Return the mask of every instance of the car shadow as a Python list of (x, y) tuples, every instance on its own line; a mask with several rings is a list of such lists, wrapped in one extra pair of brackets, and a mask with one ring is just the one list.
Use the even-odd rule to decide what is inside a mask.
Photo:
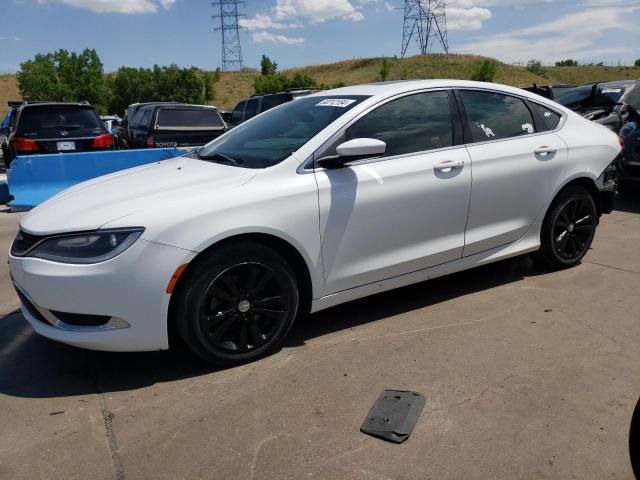
[[(133, 390), (159, 383), (206, 375), (221, 370), (202, 361), (180, 345), (169, 351), (132, 353), (94, 352), (64, 345), (36, 335), (17, 309), (0, 320), (0, 393), (23, 398), (48, 398)], [(512, 283), (543, 273), (535, 267), (527, 255), (383, 293), (331, 308), (313, 315), (304, 315), (296, 322), (285, 343), (285, 347), (301, 346), (310, 339), (414, 310), (421, 309), (454, 298)]]
[(617, 194), (614, 198), (614, 210), (627, 213), (640, 213), (640, 193), (633, 197), (626, 199)]

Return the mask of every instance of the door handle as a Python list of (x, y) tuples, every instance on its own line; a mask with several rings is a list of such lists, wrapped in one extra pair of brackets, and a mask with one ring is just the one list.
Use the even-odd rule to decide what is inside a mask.
[(459, 160), (457, 161), (450, 160), (446, 160), (439, 163), (434, 166), (434, 170), (448, 172), (452, 170), (452, 169), (461, 168), (464, 166), (464, 161)]
[(556, 148), (548, 146), (542, 146), (535, 149), (534, 148), (534, 152), (536, 155), (545, 156), (555, 153), (557, 150)]

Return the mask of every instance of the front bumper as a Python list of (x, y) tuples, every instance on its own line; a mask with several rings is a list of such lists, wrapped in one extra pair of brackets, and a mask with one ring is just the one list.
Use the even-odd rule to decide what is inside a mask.
[[(23, 302), (22, 312), (37, 333), (57, 341), (84, 348), (109, 351), (143, 351), (167, 349), (169, 345), (167, 323), (170, 295), (166, 294), (167, 285), (178, 266), (191, 260), (196, 254), (187, 250), (138, 239), (129, 249), (109, 261), (88, 265), (63, 264), (35, 258), (10, 256), (9, 261), (12, 280)], [(94, 326), (65, 323), (64, 318), (73, 318), (74, 313), (84, 316), (106, 318), (103, 324)], [(65, 317), (56, 312), (67, 312)]]

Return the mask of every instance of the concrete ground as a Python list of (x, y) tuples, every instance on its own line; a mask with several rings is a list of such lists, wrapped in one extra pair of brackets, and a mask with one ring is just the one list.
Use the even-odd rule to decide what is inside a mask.
[[(1, 263), (0, 318), (0, 479), (8, 479), (404, 479), (631, 479), (627, 447), (628, 423), (640, 389), (640, 203), (618, 203), (616, 212), (603, 218), (593, 249), (579, 267), (561, 272), (541, 273), (524, 257), (353, 302), (300, 320), (283, 350), (260, 362), (221, 371), (207, 366), (184, 351), (134, 354), (95, 353), (60, 345), (35, 335), (17, 310), (18, 302), (10, 287), (6, 265)], [(413, 389), (427, 396), (427, 404), (410, 439), (399, 446), (361, 434), (358, 429), (375, 399), (384, 388)], [(0, 251), (7, 250), (19, 219), (16, 214), (0, 213)]]

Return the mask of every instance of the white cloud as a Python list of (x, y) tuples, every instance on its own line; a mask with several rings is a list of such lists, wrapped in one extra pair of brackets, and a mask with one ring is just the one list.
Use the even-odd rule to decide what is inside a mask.
[(270, 15), (262, 13), (257, 13), (254, 17), (250, 18), (242, 19), (239, 22), (240, 26), (252, 30), (279, 29), (294, 29), (303, 27), (302, 23), (286, 23), (274, 21)]
[(306, 39), (299, 37), (290, 37), (283, 35), (279, 35), (264, 31), (259, 32), (252, 33), (252, 40), (257, 43), (268, 43), (290, 45), (300, 45), (304, 43)]
[(494, 57), (507, 62), (520, 61), (536, 58), (548, 63), (564, 58), (591, 59), (600, 56), (630, 53), (630, 48), (626, 46), (601, 46), (600, 40), (609, 29), (627, 29), (632, 33), (636, 27), (626, 19), (633, 9), (612, 7), (610, 8), (588, 8), (575, 13), (567, 14), (556, 19), (511, 32), (479, 37), (458, 48), (458, 52), (469, 52)]
[(360, 21), (364, 19), (363, 13), (358, 9), (348, 0), (278, 0), (274, 9), (276, 19), (281, 20), (295, 18), (313, 23), (321, 23), (330, 20), (339, 18), (352, 21)]
[(483, 21), (490, 19), (492, 15), (491, 11), (485, 8), (475, 7), (466, 8), (454, 7), (450, 7), (446, 9), (447, 19), (447, 30), (476, 30), (482, 28)]
[[(56, 2), (79, 8), (87, 9), (97, 13), (143, 14), (148, 13), (155, 13), (158, 9), (158, 3), (154, 0), (37, 0), (38, 4), (44, 5), (44, 4)], [(164, 8), (169, 9), (177, 0), (159, 0), (159, 4)]]

